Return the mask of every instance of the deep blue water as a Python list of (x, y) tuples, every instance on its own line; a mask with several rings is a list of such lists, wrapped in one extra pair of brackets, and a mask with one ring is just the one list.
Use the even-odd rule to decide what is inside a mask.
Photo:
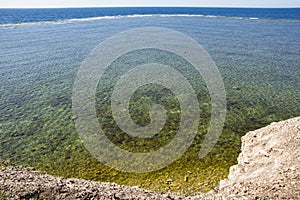
[(33, 22), (52, 21), (64, 20), (69, 19), (79, 19), (104, 16), (133, 15), (156, 14), (180, 14), (197, 15), (214, 16), (251, 18), (270, 19), (296, 20), (300, 20), (300, 8), (288, 8), (283, 9), (279, 8), (274, 9), (266, 8), (207, 8), (171, 7), (130, 7), (128, 8), (74, 8), (52, 9), (0, 9), (0, 24), (15, 23)]

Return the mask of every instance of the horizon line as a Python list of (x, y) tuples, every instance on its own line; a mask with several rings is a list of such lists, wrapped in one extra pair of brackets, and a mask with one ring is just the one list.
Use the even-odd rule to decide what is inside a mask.
[(242, 8), (267, 9), (277, 9), (300, 8), (300, 6), (281, 6), (283, 7), (276, 6), (272, 7), (258, 6), (199, 6), (179, 5), (108, 5), (106, 6), (64, 6), (58, 7), (60, 6), (38, 7), (40, 6), (34, 7), (0, 7), (0, 9), (50, 9), (57, 8), (55, 9), (64, 8), (136, 8), (149, 8), (153, 7), (157, 8), (159, 7), (166, 8), (170, 7), (168, 8)]

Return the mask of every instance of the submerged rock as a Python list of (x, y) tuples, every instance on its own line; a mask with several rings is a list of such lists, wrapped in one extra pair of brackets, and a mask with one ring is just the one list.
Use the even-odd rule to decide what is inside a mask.
[(232, 89), (235, 90), (240, 90), (241, 88), (237, 86), (233, 86)]

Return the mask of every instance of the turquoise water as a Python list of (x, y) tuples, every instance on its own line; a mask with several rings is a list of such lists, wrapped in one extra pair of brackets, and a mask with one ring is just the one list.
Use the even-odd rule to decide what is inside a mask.
[[(121, 184), (136, 185), (160, 191), (176, 191), (191, 194), (201, 190), (205, 191), (214, 186), (227, 175), (229, 166), (235, 164), (240, 147), (240, 137), (247, 132), (264, 126), (274, 121), (279, 121), (300, 115), (300, 39), (299, 35), (300, 25), (299, 21), (282, 20), (226, 18), (193, 16), (142, 16), (80, 21), (69, 23), (41, 23), (1, 26), (0, 31), (0, 97), (1, 101), (0, 130), (0, 157), (22, 165), (34, 166), (49, 173), (70, 177), (79, 177), (93, 180), (117, 182)], [(223, 132), (215, 148), (206, 158), (199, 159), (197, 153), (207, 129), (210, 118), (210, 98), (201, 77), (192, 77), (193, 73), (186, 72), (187, 77), (196, 88), (201, 112), (201, 119), (198, 134), (188, 152), (173, 164), (156, 172), (140, 174), (123, 173), (103, 165), (93, 158), (84, 147), (77, 135), (72, 116), (72, 89), (76, 74), (83, 60), (98, 43), (115, 34), (132, 28), (149, 27), (163, 27), (179, 31), (195, 39), (209, 52), (223, 77), (227, 95), (227, 116)], [(108, 137), (115, 143), (123, 148), (138, 152), (142, 150), (152, 151), (171, 140), (178, 124), (178, 114), (172, 115), (164, 132), (170, 134), (166, 137), (159, 136), (157, 140), (142, 144), (143, 148), (139, 146), (139, 141), (122, 142), (129, 139), (118, 131), (109, 117), (106, 123)], [(133, 98), (132, 107), (137, 124), (148, 124), (149, 116), (143, 112), (143, 102), (139, 101), (138, 95), (150, 95), (156, 93), (172, 96), (169, 92), (151, 85), (152, 89), (142, 87)], [(108, 101), (101, 101), (108, 95), (99, 88), (97, 106), (99, 118), (109, 113)], [(151, 57), (160, 60), (164, 59), (176, 66), (183, 62), (166, 54), (160, 54), (153, 51), (144, 53)], [(175, 111), (179, 108), (174, 98), (168, 97), (170, 109)], [(128, 55), (127, 59), (136, 59), (136, 55)], [(166, 179), (173, 179), (173, 184), (167, 184)], [(185, 181), (185, 176), (189, 176), (189, 182)], [(112, 70), (110, 74), (118, 73)], [(142, 51), (137, 55), (143, 55)]]

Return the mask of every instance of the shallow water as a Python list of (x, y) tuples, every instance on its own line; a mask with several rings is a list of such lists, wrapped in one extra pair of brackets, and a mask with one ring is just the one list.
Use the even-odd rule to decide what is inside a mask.
[[(0, 157), (19, 164), (33, 166), (48, 173), (71, 177), (77, 177), (100, 181), (107, 181), (130, 185), (138, 185), (145, 188), (161, 191), (173, 191), (191, 194), (201, 190), (206, 191), (215, 186), (219, 180), (227, 176), (229, 167), (235, 163), (240, 147), (240, 137), (247, 132), (264, 126), (272, 122), (299, 116), (300, 112), (300, 39), (299, 35), (300, 23), (295, 21), (238, 19), (232, 18), (219, 18), (174, 16), (170, 17), (151, 16), (136, 18), (129, 17), (68, 23), (38, 24), (31, 24), (0, 27), (0, 86), (1, 111), (0, 120)], [(161, 170), (150, 173), (136, 174), (119, 172), (100, 163), (89, 154), (76, 133), (72, 115), (72, 87), (78, 70), (83, 60), (98, 43), (115, 34), (133, 28), (150, 26), (169, 28), (184, 33), (199, 42), (209, 53), (215, 62), (223, 77), (227, 95), (227, 116), (223, 132), (216, 146), (208, 156), (202, 159), (198, 159), (198, 151), (208, 127), (211, 109), (209, 95), (201, 77), (194, 77), (187, 70), (186, 75), (197, 90), (201, 114), (201, 119), (198, 133), (189, 151), (171, 165)], [(109, 101), (101, 101), (110, 94), (101, 91), (101, 84), (113, 85), (113, 78), (110, 83), (99, 83), (97, 105), (99, 120), (107, 130), (108, 137), (119, 146), (138, 152), (146, 150), (151, 151), (157, 149), (159, 145), (164, 145), (172, 139), (178, 118), (178, 113), (171, 116), (169, 123), (162, 135), (155, 140), (140, 144), (141, 141), (130, 140), (116, 128), (111, 119), (101, 120), (109, 111)], [(142, 88), (133, 96), (132, 109), (137, 123), (146, 124), (150, 117), (143, 112), (143, 102), (138, 99), (139, 95), (150, 95), (159, 91), (171, 102), (170, 110), (177, 111), (176, 100), (166, 91), (155, 88)], [(155, 59), (166, 59), (169, 63), (175, 60), (172, 56), (161, 54), (148, 50), (151, 52), (140, 52), (139, 55), (144, 53)], [(137, 59), (134, 54), (125, 59)], [(119, 71), (111, 70), (112, 76)], [(152, 101), (166, 102), (153, 98)], [(171, 183), (167, 183), (167, 179), (172, 179)], [(176, 60), (174, 66), (181, 62)], [(118, 65), (123, 65), (121, 59)]]

